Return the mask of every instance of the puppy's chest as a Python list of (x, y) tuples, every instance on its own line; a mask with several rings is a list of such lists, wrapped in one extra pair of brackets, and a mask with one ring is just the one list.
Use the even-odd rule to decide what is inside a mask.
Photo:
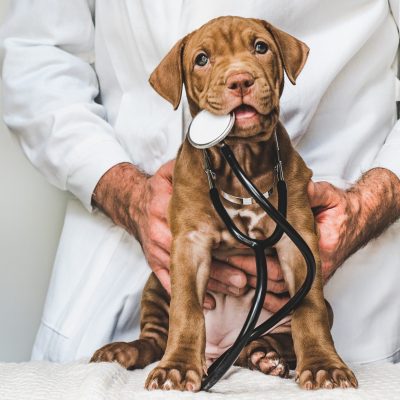
[(256, 238), (266, 230), (268, 224), (265, 212), (262, 211), (258, 205), (254, 205), (250, 206), (243, 206), (239, 208), (231, 207), (227, 206), (227, 211), (229, 215), (237, 226), (240, 226), (242, 231), (248, 233), (246, 234), (250, 236)]
[[(257, 204), (249, 205), (237, 206), (224, 201), (225, 208), (234, 223), (243, 233), (252, 238), (257, 239), (263, 239), (269, 236), (273, 231), (275, 225), (267, 215)], [(221, 233), (221, 240), (219, 250), (224, 250), (241, 248), (243, 247), (230, 233), (226, 228)]]

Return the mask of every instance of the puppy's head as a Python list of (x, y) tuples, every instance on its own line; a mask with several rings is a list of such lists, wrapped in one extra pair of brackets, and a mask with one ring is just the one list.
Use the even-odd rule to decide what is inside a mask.
[(178, 42), (161, 62), (150, 77), (150, 83), (157, 92), (177, 108), (180, 102), (183, 83), (185, 87), (192, 115), (196, 115), (199, 111), (204, 109), (219, 115), (235, 112), (235, 127), (227, 139), (235, 141), (244, 139), (254, 141), (267, 140), (272, 133), (279, 117), (279, 99), (283, 89), (284, 70), (290, 81), (294, 84), (306, 61), (309, 49), (303, 42), (261, 20), (236, 17), (222, 17), (213, 20), (186, 36)]

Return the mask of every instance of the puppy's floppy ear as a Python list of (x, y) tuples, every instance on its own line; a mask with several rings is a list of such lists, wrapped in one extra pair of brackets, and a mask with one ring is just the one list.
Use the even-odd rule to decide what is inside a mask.
[(296, 85), (296, 80), (303, 68), (307, 59), (309, 51), (309, 47), (304, 43), (289, 34), (278, 29), (265, 21), (262, 21), (263, 24), (273, 37), (278, 47), (283, 64), (287, 75), (292, 84)]
[(178, 108), (182, 96), (183, 78), (182, 56), (185, 42), (186, 42), (186, 37), (176, 43), (152, 73), (149, 79), (151, 86), (164, 98), (172, 104), (175, 110)]

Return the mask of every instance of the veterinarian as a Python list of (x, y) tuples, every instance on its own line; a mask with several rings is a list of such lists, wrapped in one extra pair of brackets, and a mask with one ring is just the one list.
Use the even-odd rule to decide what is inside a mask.
[[(138, 336), (139, 305), (142, 288), (152, 269), (165, 287), (169, 287), (168, 273), (170, 233), (166, 224), (166, 211), (171, 189), (173, 159), (191, 120), (185, 100), (176, 112), (152, 90), (147, 81), (150, 73), (177, 39), (218, 15), (239, 15), (264, 19), (304, 41), (311, 48), (310, 57), (295, 87), (286, 85), (281, 102), (281, 118), (299, 152), (314, 172), (314, 184), (310, 184), (309, 192), (321, 237), (320, 242), (326, 296), (335, 313), (333, 335), (339, 353), (349, 362), (396, 361), (400, 360), (400, 225), (396, 221), (400, 213), (400, 125), (396, 124), (396, 96), (395, 59), (399, 38), (397, 25), (399, 13), (399, 1), (373, 0), (340, 1), (303, 0), (301, 4), (287, 0), (271, 0), (261, 8), (259, 1), (223, 0), (164, 1), (124, 0), (71, 0), (67, 2), (48, 0), (12, 1), (9, 17), (2, 30), (4, 118), (11, 131), (16, 134), (26, 155), (51, 183), (71, 194), (43, 315), (31, 358), (64, 361), (89, 356), (100, 346), (113, 340), (132, 340)], [(239, 295), (255, 282), (253, 258), (234, 257), (223, 263), (214, 263), (209, 289)], [(270, 263), (270, 290), (265, 307), (275, 312), (286, 300), (278, 295), (286, 290), (276, 261)], [(207, 297), (205, 307), (213, 307), (212, 297)]]

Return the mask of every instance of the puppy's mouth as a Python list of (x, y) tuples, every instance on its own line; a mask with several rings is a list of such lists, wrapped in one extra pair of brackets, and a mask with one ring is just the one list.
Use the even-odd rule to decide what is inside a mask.
[(229, 134), (230, 138), (247, 138), (259, 136), (259, 135), (264, 133), (267, 125), (272, 122), (272, 116), (274, 112), (273, 108), (269, 110), (264, 110), (256, 104), (252, 105), (243, 103), (233, 108), (230, 112), (235, 115), (234, 130)]
[(250, 119), (258, 115), (258, 111), (253, 107), (249, 105), (245, 104), (241, 104), (241, 105), (237, 107), (232, 110), (235, 116), (235, 120), (238, 121), (249, 119)]
[(242, 103), (231, 111), (235, 116), (235, 131), (232, 136), (242, 135), (251, 136), (260, 132), (263, 128), (263, 123), (265, 116), (259, 112), (259, 111), (255, 106), (248, 104)]

